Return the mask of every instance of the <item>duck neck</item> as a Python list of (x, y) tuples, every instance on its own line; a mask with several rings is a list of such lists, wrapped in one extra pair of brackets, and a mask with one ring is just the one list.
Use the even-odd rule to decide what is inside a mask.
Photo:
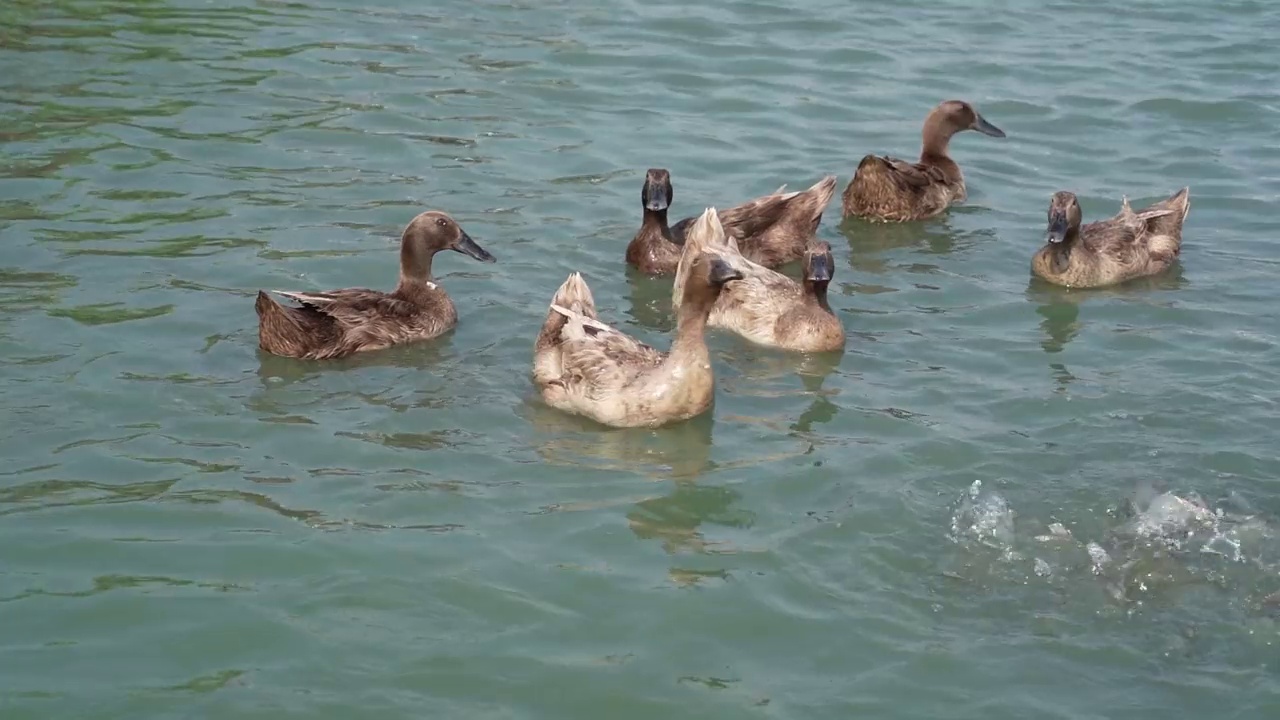
[(407, 288), (418, 285), (425, 286), (432, 281), (432, 267), (435, 249), (426, 249), (406, 237), (402, 240), (401, 253), (401, 262), (399, 284), (399, 288)]
[(950, 139), (954, 133), (943, 117), (939, 115), (932, 115), (927, 118), (922, 131), (922, 141), (921, 162), (926, 162), (942, 160), (950, 160), (948, 151)]
[(668, 242), (675, 244), (668, 222), (668, 212), (666, 209), (660, 210), (652, 210), (645, 208), (644, 213), (642, 227), (648, 234), (659, 236)]
[(1070, 267), (1073, 249), (1079, 234), (1079, 229), (1075, 227), (1070, 227), (1062, 242), (1050, 245), (1049, 254), (1053, 270), (1060, 273), (1065, 271)]
[(695, 294), (686, 286), (685, 296), (678, 311), (676, 336), (669, 356), (679, 361), (686, 361), (693, 359), (709, 362), (709, 350), (705, 341), (705, 331), (709, 314), (715, 301), (715, 297), (707, 298), (702, 296), (705, 292)]
[(826, 312), (831, 313), (832, 311), (828, 303), (828, 289), (829, 281), (814, 281), (806, 279), (803, 284), (804, 288), (804, 295), (806, 302), (816, 305)]

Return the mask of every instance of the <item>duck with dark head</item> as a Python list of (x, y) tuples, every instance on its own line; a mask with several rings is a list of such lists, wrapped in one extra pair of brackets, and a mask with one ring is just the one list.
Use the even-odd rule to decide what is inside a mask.
[(1066, 287), (1087, 288), (1108, 286), (1136, 278), (1158, 274), (1169, 268), (1179, 258), (1183, 223), (1189, 211), (1189, 188), (1185, 188), (1135, 213), (1126, 197), (1122, 197), (1122, 207), (1114, 217), (1082, 225), (1082, 211), (1077, 197), (1071, 192), (1061, 191), (1054, 194), (1049, 205), (1045, 244), (1033, 257), (1031, 265), (1034, 274), (1049, 282)]
[(1006, 134), (981, 116), (969, 103), (958, 100), (948, 100), (935, 107), (926, 118), (922, 133), (922, 149), (918, 163), (912, 163), (888, 156), (865, 155), (842, 196), (843, 216), (879, 222), (901, 222), (927, 219), (943, 212), (952, 204), (966, 200), (967, 192), (962, 172), (948, 152), (950, 139), (958, 133), (970, 130), (1001, 139)]
[[(836, 176), (827, 176), (804, 191), (785, 192), (785, 184), (777, 191), (720, 212), (718, 216), (725, 232), (737, 239), (744, 255), (761, 265), (776, 268), (801, 258), (807, 243), (815, 234), (824, 211), (835, 191)], [(655, 168), (647, 171), (641, 194), (643, 217), (640, 229), (628, 246), (626, 256), (627, 263), (648, 275), (672, 275), (678, 264), (687, 229), (696, 218), (686, 218), (673, 225), (668, 225), (668, 211), (674, 199), (674, 190), (668, 169)]]
[[(572, 273), (554, 295), (546, 319), (534, 346), (533, 379), (547, 405), (615, 427), (655, 427), (696, 417), (712, 407), (714, 398), (714, 375), (705, 336), (707, 317), (726, 284), (743, 277), (739, 271), (714, 252), (703, 252), (690, 259), (675, 336), (669, 352), (661, 352), (600, 321), (590, 289), (579, 273)], [(716, 211), (710, 208), (688, 228), (691, 239), (708, 232)]]
[(486, 263), (496, 262), (495, 258), (472, 239), (448, 213), (430, 211), (417, 215), (402, 233), (399, 283), (390, 293), (364, 288), (350, 288), (327, 291), (304, 292), (275, 290), (277, 294), (300, 303), (298, 307), (280, 305), (262, 290), (257, 293), (256, 310), (259, 320), (259, 344), (262, 349), (276, 355), (307, 359), (327, 359), (386, 348), (396, 344), (432, 339), (455, 327), (458, 318), (456, 308), (447, 293), (432, 278), (432, 265), (435, 254), (443, 250), (452, 250)]

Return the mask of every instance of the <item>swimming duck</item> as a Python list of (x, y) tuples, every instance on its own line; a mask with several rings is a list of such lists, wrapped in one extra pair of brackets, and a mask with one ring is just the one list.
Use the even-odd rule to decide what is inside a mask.
[[(774, 192), (718, 213), (725, 232), (736, 238), (744, 255), (758, 264), (775, 268), (803, 257), (807, 242), (815, 233), (825, 209), (834, 194), (837, 178), (833, 175), (824, 178), (805, 191), (785, 192), (786, 184)], [(672, 275), (679, 262), (686, 231), (695, 218), (690, 216), (669, 227), (667, 216), (674, 194), (669, 172), (663, 168), (648, 169), (641, 196), (644, 216), (640, 230), (627, 247), (626, 261), (648, 275)]]
[(1179, 257), (1183, 222), (1189, 211), (1189, 187), (1136, 213), (1123, 196), (1121, 210), (1112, 218), (1081, 225), (1082, 213), (1076, 195), (1064, 191), (1055, 193), (1050, 202), (1045, 246), (1033, 255), (1032, 268), (1034, 274), (1052, 283), (1068, 287), (1091, 288), (1115, 284), (1139, 277), (1154, 275), (1167, 269)]
[(843, 217), (854, 216), (877, 222), (902, 222), (926, 219), (941, 213), (954, 203), (964, 201), (967, 195), (962, 172), (948, 153), (949, 140), (958, 132), (973, 130), (993, 137), (1004, 138), (1006, 134), (981, 116), (968, 102), (949, 100), (941, 103), (930, 112), (925, 121), (922, 134), (922, 149), (918, 164), (887, 156), (865, 155), (842, 196)]
[(728, 329), (755, 343), (793, 351), (812, 352), (834, 351), (844, 347), (846, 336), (841, 322), (827, 302), (827, 289), (833, 275), (834, 264), (829, 243), (811, 240), (805, 251), (803, 281), (798, 281), (751, 261), (739, 253), (735, 238), (725, 234), (718, 224), (712, 223), (709, 234), (688, 238), (673, 286), (673, 305), (678, 311), (682, 304), (687, 264), (701, 253), (709, 251), (718, 254), (742, 274), (743, 278), (725, 285), (708, 318), (709, 327)]
[[(725, 283), (743, 276), (715, 253), (705, 252), (689, 259), (682, 307), (678, 315), (676, 334), (669, 352), (661, 352), (598, 320), (592, 293), (580, 273), (572, 273), (555, 293), (547, 317), (534, 346), (533, 379), (545, 402), (552, 407), (615, 427), (658, 426), (698, 416), (713, 406), (714, 376), (704, 334), (707, 316)], [(710, 208), (688, 229), (690, 234), (706, 233), (716, 210)]]
[(363, 288), (351, 288), (320, 292), (273, 291), (302, 305), (298, 307), (280, 305), (262, 290), (258, 292), (256, 306), (259, 322), (259, 344), (262, 349), (276, 355), (306, 359), (329, 359), (437, 337), (457, 324), (457, 311), (448, 294), (431, 279), (432, 261), (437, 252), (448, 249), (463, 253), (483, 262), (491, 263), (497, 260), (479, 245), (445, 212), (431, 211), (419, 214), (408, 225), (402, 234), (400, 279), (396, 289), (389, 293)]

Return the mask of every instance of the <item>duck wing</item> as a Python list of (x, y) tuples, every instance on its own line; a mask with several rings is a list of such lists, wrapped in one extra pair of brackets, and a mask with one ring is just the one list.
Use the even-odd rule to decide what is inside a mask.
[(775, 193), (757, 198), (728, 209), (718, 212), (725, 233), (740, 239), (749, 238), (760, 234), (780, 221), (786, 214), (792, 200), (801, 195), (798, 191), (787, 193)]
[(636, 378), (661, 364), (667, 355), (600, 321), (564, 307), (553, 304), (550, 309), (566, 317), (567, 321), (562, 331), (561, 360), (562, 375), (560, 380), (568, 388), (573, 388), (592, 398), (598, 398), (631, 384)]
[(936, 184), (946, 184), (947, 178), (941, 169), (936, 166), (910, 162), (889, 156), (868, 156), (863, 164), (868, 166), (867, 160), (872, 160), (877, 164), (881, 174), (903, 190), (917, 191)]
[(365, 288), (348, 288), (321, 292), (301, 292), (274, 290), (273, 292), (297, 302), (307, 309), (321, 313), (331, 318), (341, 327), (350, 328), (377, 321), (409, 319), (419, 312), (418, 306), (382, 292)]
[(1123, 216), (1087, 224), (1081, 228), (1080, 235), (1082, 244), (1087, 252), (1100, 257), (1104, 256), (1121, 265), (1131, 265), (1141, 253), (1146, 252), (1146, 246), (1143, 240), (1148, 233), (1146, 223), (1133, 213), (1127, 217)]

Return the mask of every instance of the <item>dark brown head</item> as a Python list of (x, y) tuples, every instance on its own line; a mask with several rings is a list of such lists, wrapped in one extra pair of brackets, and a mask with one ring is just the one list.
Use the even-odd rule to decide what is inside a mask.
[(1076, 236), (1082, 221), (1082, 212), (1076, 196), (1072, 192), (1060, 191), (1052, 196), (1048, 211), (1048, 227), (1045, 238), (1046, 242), (1050, 244), (1060, 244)]
[(668, 170), (655, 168), (647, 171), (645, 182), (642, 188), (642, 206), (645, 211), (661, 212), (668, 209), (673, 199), (673, 189)]
[(989, 136), (1001, 138), (1006, 137), (1005, 133), (982, 117), (969, 103), (958, 100), (949, 100), (941, 103), (931, 111), (924, 124), (924, 142), (927, 148), (933, 143), (944, 142), (955, 134), (967, 130), (973, 130)]
[(420, 214), (413, 219), (406, 228), (402, 237), (402, 252), (420, 257), (428, 257), (442, 250), (453, 250), (467, 255), (479, 261), (489, 263), (496, 262), (496, 258), (477, 244), (460, 226), (452, 217), (442, 211), (429, 211)]
[(804, 258), (804, 280), (806, 284), (811, 284), (825, 289), (832, 279), (834, 270), (834, 262), (830, 245), (824, 241), (809, 242)]

